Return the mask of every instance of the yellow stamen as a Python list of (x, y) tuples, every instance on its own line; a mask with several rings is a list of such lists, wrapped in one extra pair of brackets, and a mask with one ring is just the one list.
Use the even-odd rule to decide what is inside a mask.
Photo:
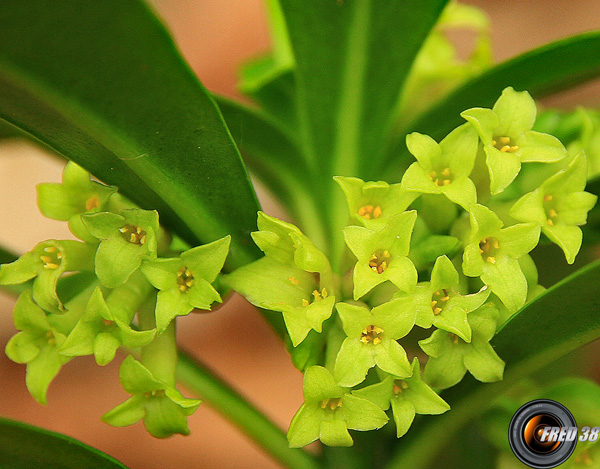
[(118, 229), (125, 240), (133, 244), (141, 245), (145, 244), (147, 237), (147, 233), (141, 228), (137, 226), (131, 225), (125, 225)]
[(340, 398), (331, 398), (329, 399), (325, 399), (320, 402), (320, 406), (323, 410), (324, 409), (328, 408), (333, 411), (337, 409), (338, 408), (342, 407), (342, 399)]
[(360, 207), (357, 212), (359, 216), (363, 217), (365, 219), (369, 220), (372, 218), (377, 218), (382, 215), (382, 210), (380, 206), (375, 206), (371, 204), (365, 205)]
[(551, 201), (553, 200), (553, 196), (550, 194), (548, 194), (544, 196), (543, 200), (547, 202)]
[(490, 264), (495, 264), (496, 262), (496, 261), (495, 257), (491, 256), (488, 256), (487, 258), (487, 262), (492, 263)]
[(299, 284), (298, 278), (297, 280), (295, 277), (289, 277), (288, 279), (292, 284), (297, 285)]
[(177, 274), (177, 282), (179, 290), (183, 293), (187, 292), (194, 284), (194, 276), (192, 272), (188, 268), (184, 266), (184, 267), (180, 268)]
[(549, 217), (547, 220), (547, 225), (552, 226), (554, 225), (554, 223)]
[(372, 325), (368, 325), (362, 332), (361, 336), (360, 341), (365, 344), (373, 343), (375, 345), (379, 344), (382, 340), (380, 336), (384, 331), (380, 327)]
[(309, 306), (309, 304), (310, 304), (308, 300), (304, 299), (302, 299), (302, 306), (305, 307)]

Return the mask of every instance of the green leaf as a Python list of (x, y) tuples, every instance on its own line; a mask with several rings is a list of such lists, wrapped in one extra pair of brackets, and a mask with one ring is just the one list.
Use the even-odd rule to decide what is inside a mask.
[[(335, 233), (345, 225), (344, 199), (332, 182), (331, 177), (335, 175), (364, 177), (373, 162), (381, 157), (387, 137), (395, 123), (395, 112), (404, 83), (420, 47), (434, 25), (448, 0), (362, 1), (280, 0), (295, 61), (296, 101), (303, 152), (330, 208), (329, 238), (334, 240)], [(331, 249), (332, 264), (336, 265), (343, 251), (343, 244), (334, 242)]]
[(435, 441), (437, 449), (442, 450), (464, 425), (483, 414), (496, 397), (505, 392), (510, 392), (511, 388), (525, 377), (559, 358), (600, 337), (600, 317), (593, 313), (600, 308), (598, 289), (600, 285), (600, 260), (581, 269), (547, 290), (525, 306), (507, 322), (491, 342), (496, 352), (507, 363), (503, 381), (495, 384), (478, 385), (472, 379), (468, 379), (444, 393), (443, 398), (452, 406), (452, 411), (416, 429), (408, 435), (390, 464), (389, 468), (418, 467), (428, 467), (439, 454), (435, 450), (424, 452), (420, 449), (428, 442)]
[(27, 0), (11, 6), (3, 4), (0, 11), (0, 116), (58, 153), (73, 160), (104, 182), (118, 186), (123, 194), (144, 208), (160, 210), (162, 222), (192, 244), (211, 241), (230, 233), (233, 239), (229, 269), (256, 259), (257, 251), (249, 241), (249, 234), (254, 228), (258, 203), (237, 149), (213, 100), (180, 57), (162, 24), (141, 0), (90, 2), (78, 0), (53, 6), (42, 0)]
[(314, 0), (303, 2), (280, 0), (296, 62), (297, 96), (303, 131), (310, 135), (308, 152), (313, 164), (317, 155), (332, 155), (331, 167), (335, 168), (333, 173), (348, 176), (355, 175), (359, 163), (367, 166), (372, 163), (371, 158), (362, 158), (361, 155), (373, 155), (384, 140), (383, 136), (389, 130), (393, 113), (403, 84), (423, 41), (435, 23), (447, 1), (442, 0), (412, 0), (400, 2), (377, 2), (370, 0), (359, 2), (341, 2)]
[[(537, 99), (596, 77), (600, 72), (600, 32), (596, 31), (581, 34), (551, 43), (517, 56), (490, 69), (461, 86), (405, 127), (405, 132), (418, 131), (429, 135), (436, 139), (442, 138), (461, 122), (459, 114), (466, 109), (477, 106), (491, 107), (504, 88), (511, 86), (520, 90), (527, 90)], [(379, 166), (371, 168), (375, 174), (382, 168), (389, 170), (390, 165), (398, 162), (399, 155), (408, 162), (408, 155), (404, 143), (405, 133), (399, 132), (388, 149), (387, 156)]]
[(31, 426), (23, 423), (0, 418), (0, 467), (8, 469), (20, 469), (46, 467), (53, 467), (65, 469), (79, 469), (85, 467), (91, 467), (99, 469), (127, 468), (115, 459), (93, 448), (67, 436)]

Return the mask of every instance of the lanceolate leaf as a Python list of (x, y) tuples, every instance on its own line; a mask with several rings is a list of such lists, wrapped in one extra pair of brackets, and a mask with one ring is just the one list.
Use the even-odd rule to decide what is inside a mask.
[(600, 31), (581, 34), (548, 44), (518, 56), (489, 69), (460, 87), (420, 116), (412, 123), (400, 131), (392, 142), (382, 166), (373, 169), (374, 173), (382, 168), (387, 168), (400, 158), (409, 158), (404, 142), (406, 133), (414, 131), (425, 133), (438, 140), (464, 121), (460, 116), (460, 112), (472, 107), (491, 107), (504, 88), (510, 86), (519, 91), (526, 90), (536, 99), (596, 77), (600, 74)]
[(399, 97), (402, 84), (422, 43), (444, 7), (446, 0), (412, 0), (380, 2), (375, 0), (358, 1), (312, 0), (299, 2), (295, 0), (280, 0), (295, 58), (300, 125), (305, 134), (306, 151), (314, 166), (322, 169), (321, 174), (328, 180), (332, 174), (347, 176), (358, 175), (359, 160), (363, 159), (365, 165), (369, 165), (380, 147)]
[(43, 0), (25, 0), (0, 6), (0, 117), (30, 134), (57, 152), (75, 161), (105, 182), (119, 186), (122, 192), (143, 207), (160, 210), (162, 222), (193, 243), (210, 241), (228, 234), (233, 236), (229, 267), (240, 266), (258, 255), (248, 235), (254, 230), (258, 204), (236, 147), (214, 102), (179, 55), (164, 28), (142, 1), (107, 0), (100, 2), (73, 0), (56, 3)]
[(126, 468), (125, 466), (113, 458), (93, 448), (67, 436), (41, 429), (22, 423), (4, 419), (0, 419), (0, 467), (8, 469), (22, 469), (48, 467), (66, 469), (94, 468), (101, 469)]
[(322, 213), (324, 208), (319, 209), (314, 205), (321, 200), (312, 196), (315, 190), (313, 181), (294, 136), (284, 130), (267, 115), (217, 95), (216, 99), (234, 139), (243, 153), (244, 159), (252, 172), (290, 211), (290, 213), (306, 233), (318, 243), (322, 245), (326, 243), (321, 232), (324, 221), (322, 217), (315, 216), (316, 213)]
[[(600, 308), (600, 261), (596, 261), (558, 283), (523, 308), (510, 319), (491, 342), (499, 356), (507, 362), (504, 380), (494, 384), (482, 384), (468, 378), (442, 395), (453, 409), (445, 415), (425, 423), (407, 436), (405, 441), (399, 443), (398, 450), (389, 467), (393, 468), (412, 467), (428, 468), (439, 454), (436, 450), (442, 450), (468, 422), (484, 413), (497, 396), (507, 391), (522, 378), (559, 358), (600, 337), (600, 315), (596, 314)], [(422, 447), (429, 447), (431, 451), (422, 451)]]
[(404, 82), (418, 51), (446, 4), (448, 0), (392, 0), (388, 1), (366, 0), (279, 0), (287, 28), (295, 61), (296, 104), (298, 111), (298, 125), (305, 154), (321, 199), (327, 200), (330, 208), (329, 220), (330, 256), (334, 265), (338, 264), (343, 248), (338, 235), (347, 220), (344, 198), (332, 180), (332, 175), (360, 176), (381, 157)]

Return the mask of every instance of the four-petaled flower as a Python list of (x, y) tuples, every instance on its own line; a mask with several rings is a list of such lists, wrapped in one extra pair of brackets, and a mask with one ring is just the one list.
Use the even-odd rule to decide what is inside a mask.
[(581, 246), (583, 236), (580, 226), (586, 223), (587, 214), (594, 206), (597, 200), (597, 196), (584, 191), (587, 179), (587, 166), (585, 154), (581, 152), (574, 157), (567, 167), (548, 179), (537, 189), (521, 197), (511, 208), (510, 215), (517, 220), (527, 222), (534, 222), (539, 224), (543, 233), (563, 250), (568, 263), (572, 265)]
[(370, 310), (366, 307), (344, 303), (338, 303), (336, 307), (343, 324), (344, 331), (347, 337), (343, 342), (336, 358), (334, 374), (338, 383), (342, 386), (354, 386), (363, 381), (369, 369), (376, 365), (382, 370), (394, 375), (407, 378), (411, 373), (411, 368), (405, 351), (397, 340), (407, 335), (413, 327), (415, 322), (415, 311), (413, 297), (407, 297), (394, 299)]
[(344, 191), (352, 220), (365, 227), (376, 231), (382, 229), (390, 218), (405, 211), (413, 200), (417, 197), (417, 194), (404, 190), (400, 184), (389, 184), (383, 181), (373, 181), (365, 182), (359, 178), (335, 176), (334, 179)]
[(221, 297), (211, 284), (221, 270), (227, 256), (230, 242), (230, 235), (211, 243), (196, 247), (181, 253), (180, 258), (157, 259), (143, 262), (141, 270), (153, 286), (161, 291), (157, 294), (156, 317), (156, 324), (159, 333), (163, 331), (175, 317), (189, 314), (194, 308), (209, 310), (214, 302), (222, 302)]
[(357, 226), (349, 226), (344, 229), (345, 242), (357, 259), (353, 274), (354, 289), (353, 293), (354, 299), (358, 300), (378, 285), (388, 280), (402, 291), (409, 292), (413, 290), (417, 281), (417, 272), (413, 264), (408, 258), (411, 235), (417, 215), (416, 211), (408, 211), (392, 217), (381, 231), (376, 232), (366, 228)]
[(32, 285), (32, 294), (36, 303), (46, 311), (60, 314), (66, 311), (56, 292), (57, 282), (63, 273), (75, 271), (93, 271), (94, 247), (77, 241), (67, 240), (58, 241), (54, 240), (48, 240), (41, 243), (15, 261), (9, 264), (5, 264), (0, 267), (0, 285), (14, 285), (24, 283), (34, 278)]
[(129, 348), (138, 348), (148, 344), (153, 340), (156, 330), (137, 331), (131, 328), (130, 324), (132, 317), (118, 314), (120, 310), (115, 314), (110, 310), (105, 301), (100, 288), (96, 287), (91, 296), (83, 315), (59, 349), (60, 353), (69, 357), (82, 356), (93, 354), (97, 363), (102, 366), (108, 364), (114, 359), (117, 349), (122, 345)]
[(527, 91), (516, 92), (511, 86), (503, 90), (502, 94), (491, 109), (481, 108), (473, 108), (462, 112), (460, 115), (475, 126), (483, 143), (490, 179), (490, 189), (492, 194), (500, 193), (514, 180), (521, 168), (521, 162), (543, 162), (547, 163), (559, 161), (567, 155), (567, 151), (557, 137), (531, 130), (534, 124), (537, 112), (535, 103)]
[(407, 147), (417, 160), (407, 170), (402, 179), (402, 186), (406, 191), (410, 191), (429, 194), (443, 194), (449, 199), (466, 209), (477, 200), (476, 188), (469, 176), (473, 168), (478, 146), (478, 139), (476, 130), (469, 124), (464, 124), (453, 131), (438, 144), (431, 137), (416, 132), (409, 134), (406, 138)]
[(455, 334), (469, 343), (471, 339), (471, 330), (467, 318), (467, 314), (479, 308), (487, 299), (490, 293), (490, 288), (484, 287), (478, 292), (468, 295), (461, 295), (453, 289), (459, 285), (459, 274), (450, 260), (447, 256), (440, 256), (434, 265), (431, 275), (431, 282), (418, 283), (414, 293), (415, 307), (417, 312), (416, 325), (428, 329), (433, 325), (438, 328)]
[(494, 382), (502, 379), (504, 368), (504, 363), (498, 356), (489, 342), (496, 332), (498, 311), (492, 303), (486, 303), (476, 311), (472, 312), (468, 316), (469, 323), (472, 330), (472, 339), (470, 343), (464, 341), (455, 334), (440, 330), (436, 330), (428, 339), (419, 341), (419, 345), (429, 357), (424, 370), (424, 379), (431, 386), (444, 389), (455, 385), (463, 378), (467, 370), (478, 380), (484, 382)]
[[(45, 312), (33, 302), (30, 291), (25, 291), (18, 299), (14, 308), (13, 317), (14, 323), (19, 332), (10, 339), (6, 346), (6, 355), (16, 363), (27, 364), (26, 384), (29, 391), (36, 401), (42, 404), (46, 404), (46, 392), (50, 383), (58, 373), (62, 365), (68, 362), (70, 358), (60, 354), (58, 350), (67, 337), (57, 329), (56, 324), (51, 324)], [(54, 315), (53, 319), (60, 321), (61, 316)]]
[(185, 435), (189, 434), (187, 422), (187, 417), (193, 414), (200, 404), (200, 400), (184, 398), (179, 391), (172, 386), (155, 378), (152, 374), (143, 364), (136, 360), (132, 356), (128, 356), (122, 363), (119, 374), (121, 382), (125, 390), (134, 396), (103, 415), (102, 420), (111, 425), (119, 427), (131, 425), (143, 419), (144, 425), (150, 434), (158, 438), (165, 438), (177, 433)]
[(322, 332), (322, 323), (330, 317), (335, 303), (334, 288), (331, 268), (326, 256), (295, 226), (259, 212), (258, 223), (260, 231), (253, 233), (253, 238), (261, 250), (265, 253), (265, 257), (243, 267), (224, 277), (223, 283), (241, 293), (255, 306), (283, 313), (283, 317), (294, 348), (303, 341), (311, 330)]
[(62, 183), (45, 183), (37, 186), (38, 200), (38, 205), (43, 215), (54, 220), (68, 221), (69, 230), (79, 238), (88, 242), (96, 243), (97, 239), (88, 232), (81, 220), (81, 214), (98, 212), (104, 210), (109, 200), (116, 193), (117, 188), (113, 186), (106, 186), (90, 179), (90, 174), (73, 162), (68, 162), (64, 169), (62, 177)]
[(117, 213), (104, 212), (82, 215), (83, 223), (92, 235), (101, 240), (95, 255), (95, 271), (103, 286), (114, 288), (124, 283), (134, 271), (139, 268), (143, 260), (156, 258), (159, 224), (157, 212), (138, 209), (125, 209)]
[(527, 282), (519, 263), (519, 258), (529, 252), (537, 245), (540, 234), (540, 226), (535, 223), (519, 224), (504, 228), (502, 222), (496, 214), (484, 206), (478, 204), (471, 206), (470, 213), (471, 232), (464, 249), (463, 264), (463, 271), (465, 275), (472, 277), (481, 277), (482, 281), (491, 288), (492, 292), (497, 295), (510, 312), (514, 312), (524, 305), (527, 295)]
[(405, 378), (389, 375), (379, 383), (362, 388), (351, 393), (356, 396), (367, 399), (379, 406), (384, 411), (391, 407), (397, 431), (397, 437), (399, 438), (406, 434), (412, 424), (416, 414), (438, 415), (448, 411), (451, 407), (421, 379), (421, 373), (419, 361), (415, 356), (412, 363), (412, 376)]
[(352, 395), (349, 389), (339, 386), (327, 369), (320, 366), (311, 366), (305, 371), (303, 389), (305, 401), (292, 419), (288, 432), (288, 440), (291, 447), (302, 447), (318, 439), (327, 446), (350, 446), (354, 443), (347, 429), (366, 431), (380, 428), (387, 423), (388, 418), (378, 406), (368, 400)]

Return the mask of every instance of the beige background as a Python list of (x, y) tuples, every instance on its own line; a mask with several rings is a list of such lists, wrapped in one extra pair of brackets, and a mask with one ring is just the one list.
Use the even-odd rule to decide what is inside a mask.
[[(190, 420), (191, 436), (156, 440), (147, 435), (140, 424), (128, 429), (110, 428), (99, 421), (100, 415), (127, 397), (117, 383), (118, 362), (101, 369), (89, 358), (75, 360), (69, 363), (50, 388), (47, 407), (38, 406), (26, 392), (24, 381), (25, 368), (9, 361), (0, 353), (0, 415), (22, 420), (74, 436), (115, 456), (133, 468), (248, 468), (276, 466), (251, 443), (204, 404)], [(194, 352), (285, 428), (301, 401), (301, 375), (292, 367), (284, 350), (257, 314), (238, 297), (214, 314), (192, 315), (180, 321), (179, 337), (183, 345)], [(243, 60), (268, 48), (267, 32), (261, 0), (154, 0), (155, 4), (172, 30), (183, 53), (208, 89), (235, 96), (236, 69)], [(15, 142), (0, 145), (0, 243), (22, 252), (29, 249), (41, 239), (68, 237), (65, 224), (44, 219), (38, 214), (35, 204), (35, 183), (60, 180), (60, 165), (37, 150)], [(587, 0), (497, 0), (469, 2), (484, 7), (492, 17), (496, 59), (501, 60), (550, 40), (600, 27), (600, 2)], [(547, 104), (564, 106), (600, 104), (600, 85), (596, 83), (548, 100)], [(0, 346), (15, 332), (10, 319), (12, 299), (0, 297)], [(276, 209), (268, 202), (268, 211), (275, 213)]]

